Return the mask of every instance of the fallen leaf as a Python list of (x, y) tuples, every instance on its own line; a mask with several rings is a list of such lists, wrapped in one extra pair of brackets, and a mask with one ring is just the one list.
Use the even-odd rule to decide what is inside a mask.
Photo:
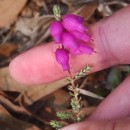
[(4, 56), (9, 57), (11, 53), (13, 53), (17, 48), (18, 47), (14, 44), (9, 43), (5, 43), (5, 44), (0, 45), (0, 57), (1, 55)]
[(14, 80), (10, 75), (8, 69), (8, 67), (4, 67), (6, 68), (0, 69), (0, 90), (3, 91), (12, 91), (19, 92), (21, 93), (17, 100), (21, 101), (21, 99), (23, 99), (25, 104), (27, 105), (31, 105), (32, 104), (36, 101), (47, 96), (48, 95), (63, 87), (69, 83), (69, 82), (66, 78), (58, 81), (56, 81), (52, 83), (40, 85), (32, 85), (30, 86), (22, 84)]
[(13, 23), (16, 18), (24, 6), (27, 0), (1, 0), (0, 3), (0, 27), (3, 27), (8, 26)]
[(10, 75), (8, 69), (8, 67), (7, 67), (0, 69), (0, 90), (5, 91), (12, 91), (21, 92), (27, 89), (27, 86), (23, 84), (21, 84), (14, 80)]
[(70, 100), (70, 96), (69, 92), (64, 91), (66, 90), (60, 89), (59, 90), (53, 93), (54, 99), (55, 97), (54, 104), (57, 108), (58, 107), (66, 108), (66, 106), (67, 106), (71, 103), (69, 102)]
[(23, 92), (20, 98), (21, 99), (25, 100), (24, 101), (24, 104), (29, 105), (30, 105), (36, 101), (47, 96), (52, 93), (68, 84), (70, 82), (66, 79), (64, 79), (48, 84), (44, 85), (34, 86), (30, 88), (28, 86), (28, 89), (24, 91)]
[(21, 121), (16, 119), (9, 114), (5, 108), (1, 105), (0, 106), (0, 130), (41, 130), (39, 128), (33, 125), (26, 122)]

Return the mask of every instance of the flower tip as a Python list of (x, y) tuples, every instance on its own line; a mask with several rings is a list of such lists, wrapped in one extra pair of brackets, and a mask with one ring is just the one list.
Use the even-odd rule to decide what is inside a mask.
[(87, 33), (86, 35), (86, 32), (72, 31), (71, 32), (76, 38), (86, 42), (89, 42), (91, 39), (91, 35), (90, 37)]
[(84, 43), (80, 42), (79, 43), (79, 48), (76, 50), (71, 50), (71, 53), (74, 54), (78, 55), (85, 54), (91, 55), (94, 51), (94, 49), (85, 45)]
[(65, 71), (69, 71), (70, 70), (69, 61), (69, 55), (66, 49), (62, 48), (58, 49), (60, 48), (58, 48), (55, 53), (55, 56), (58, 63), (62, 66), (64, 72)]

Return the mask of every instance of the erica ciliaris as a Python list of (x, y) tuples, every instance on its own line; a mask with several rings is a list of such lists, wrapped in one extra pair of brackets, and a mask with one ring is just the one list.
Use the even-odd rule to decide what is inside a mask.
[(68, 14), (66, 15), (65, 15), (61, 18), (57, 20), (52, 22), (50, 26), (50, 32), (56, 44), (57, 44), (61, 47), (56, 50), (55, 55), (57, 61), (62, 67), (64, 71), (70, 71), (69, 59), (69, 55), (74, 54), (72, 55), (77, 55), (86, 54), (91, 55), (94, 50), (94, 49), (86, 45), (86, 43), (90, 42), (91, 38), (87, 33), (88, 30), (86, 26), (84, 26), (84, 18), (73, 14)]

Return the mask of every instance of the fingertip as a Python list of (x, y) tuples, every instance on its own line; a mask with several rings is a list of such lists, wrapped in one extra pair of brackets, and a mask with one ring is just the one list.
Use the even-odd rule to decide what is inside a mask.
[(58, 79), (66, 76), (68, 74), (63, 72), (61, 75), (62, 69), (61, 71), (60, 67), (57, 62), (56, 62), (53, 54), (54, 54), (53, 50), (53, 46), (50, 42), (50, 44), (44, 45), (39, 46), (32, 49), (20, 55), (13, 59), (9, 66), (9, 71), (11, 75), (16, 81), (26, 84), (38, 84), (47, 83)]
[(24, 84), (31, 84), (31, 82), (30, 81), (32, 76), (30, 75), (29, 71), (28, 67), (29, 68), (28, 64), (26, 63), (29, 63), (25, 60), (23, 55), (20, 55), (15, 58), (13, 60), (9, 65), (9, 70), (10, 74), (12, 77), (14, 79), (19, 82), (23, 83)]

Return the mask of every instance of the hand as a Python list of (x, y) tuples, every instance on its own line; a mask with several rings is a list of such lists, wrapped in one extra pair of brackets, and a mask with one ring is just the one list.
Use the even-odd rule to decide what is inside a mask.
[[(110, 17), (102, 20), (91, 27), (91, 29), (94, 39), (95, 51), (98, 53), (94, 53), (90, 56), (84, 55), (73, 57), (71, 57), (71, 64), (75, 73), (86, 65), (93, 65), (91, 72), (95, 72), (118, 64), (129, 64), (130, 62), (130, 6), (129, 6), (117, 12)], [(128, 77), (123, 83), (119, 85), (119, 87), (115, 90), (100, 104), (92, 115), (85, 121), (81, 123), (74, 124), (66, 127), (62, 130), (126, 130), (130, 129), (130, 118), (128, 118), (130, 115), (130, 104), (129, 100), (130, 96), (130, 77)], [(10, 64), (9, 69), (11, 74), (16, 80), (26, 84), (36, 84), (47, 83), (68, 76), (67, 72), (62, 72), (62, 68), (56, 61), (54, 55), (54, 48), (52, 43), (47, 44), (39, 46), (28, 51), (15, 58)]]

